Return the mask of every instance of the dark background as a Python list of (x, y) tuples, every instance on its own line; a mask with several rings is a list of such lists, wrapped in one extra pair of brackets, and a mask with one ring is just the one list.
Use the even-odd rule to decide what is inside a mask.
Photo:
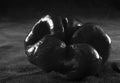
[[(18, 18), (16, 19), (21, 18), (21, 19), (24, 18), (29, 18), (33, 17), (36, 18), (34, 17), (38, 18), (40, 13), (49, 12), (57, 12), (58, 14), (69, 13), (79, 13), (81, 15), (87, 14), (90, 15), (94, 14), (94, 16), (101, 15), (107, 15), (109, 14), (113, 16), (116, 16), (116, 12), (120, 12), (120, 1), (118, 0), (28, 0), (30, 1), (26, 0), (4, 0), (0, 1), (0, 15), (1, 17), (5, 17)], [(117, 16), (119, 16), (118, 14)]]

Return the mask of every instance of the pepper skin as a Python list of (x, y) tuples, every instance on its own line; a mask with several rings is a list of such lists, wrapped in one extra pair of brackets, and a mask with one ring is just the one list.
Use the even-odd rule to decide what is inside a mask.
[(62, 24), (64, 28), (64, 35), (65, 39), (63, 40), (67, 43), (65, 44), (69, 44), (67, 45), (71, 44), (71, 41), (70, 41), (72, 37), (72, 36), (76, 30), (77, 30), (82, 26), (82, 22), (79, 20), (75, 18), (69, 17), (64, 17), (62, 20)]
[[(62, 37), (63, 33), (63, 30), (64, 32), (62, 25), (61, 26), (59, 18), (55, 18), (54, 16), (54, 18), (49, 15), (45, 15), (47, 16), (42, 17), (33, 27), (29, 34), (27, 36), (25, 40), (25, 52), (27, 55), (30, 62), (38, 66), (43, 69), (43, 70), (48, 72), (51, 71), (52, 71), (53, 67), (57, 69), (53, 69), (55, 70), (59, 69), (59, 63), (57, 63), (58, 58), (60, 60), (61, 60), (60, 58), (64, 55), (64, 51), (66, 47), (65, 43), (60, 40), (60, 39), (64, 38)], [(62, 66), (61, 68), (63, 68)]]
[(91, 46), (87, 44), (72, 44), (74, 45), (70, 45), (69, 52), (69, 56), (71, 56), (71, 59), (70, 60), (65, 62), (64, 65), (72, 65), (72, 69), (71, 67), (72, 70), (68, 72), (67, 73), (62, 75), (63, 77), (64, 78), (70, 80), (79, 80), (86, 77), (90, 75), (94, 75), (97, 74), (100, 67), (102, 61), (102, 57), (100, 56), (99, 55), (97, 51)]
[(35, 24), (30, 32), (25, 39), (25, 45), (24, 43), (25, 47), (25, 48), (36, 43), (40, 40), (46, 35), (48, 34), (53, 35), (59, 38), (61, 37), (62, 38), (63, 37), (62, 34), (64, 30), (64, 29), (61, 24), (60, 21), (60, 19), (54, 16), (53, 17), (49, 15), (45, 15), (47, 16), (44, 16), (36, 23)]
[(103, 59), (102, 64), (104, 64), (108, 59), (110, 54), (111, 44), (111, 40), (107, 33), (104, 32), (102, 28), (98, 25), (91, 23), (84, 23), (86, 24), (82, 24), (84, 25), (73, 34), (72, 39), (71, 39), (73, 44), (82, 43), (86, 43), (90, 45), (97, 50), (99, 54), (102, 58)]
[[(30, 32), (25, 39), (24, 46), (25, 44), (25, 52), (28, 57), (28, 60), (33, 64), (37, 66), (46, 72), (49, 72), (54, 71), (60, 73), (60, 75), (62, 78), (74, 80), (79, 80), (87, 76), (92, 75), (94, 75), (99, 72), (98, 71), (102, 62), (102, 58), (104, 58), (96, 47), (92, 44), (87, 42), (87, 37), (90, 41), (93, 36), (93, 42), (94, 40), (94, 33), (96, 33), (97, 33), (96, 31), (94, 32), (93, 29), (93, 28), (86, 28), (87, 25), (75, 20), (76, 19), (72, 20), (69, 18), (60, 18), (56, 16), (52, 15), (47, 15), (43, 17), (35, 24)], [(97, 30), (99, 31), (97, 32), (100, 33), (100, 37), (102, 34), (103, 39), (107, 37), (105, 37), (103, 36), (107, 33), (101, 33), (101, 30)], [(102, 45), (104, 42), (101, 42), (97, 41), (95, 45), (96, 45), (99, 43)], [(89, 32), (89, 35), (85, 35), (87, 34), (87, 30)], [(109, 43), (110, 42), (106, 42), (106, 38), (105, 41), (109, 46)], [(88, 29), (92, 29), (93, 30), (90, 30)], [(91, 37), (89, 38), (89, 36), (90, 35)]]

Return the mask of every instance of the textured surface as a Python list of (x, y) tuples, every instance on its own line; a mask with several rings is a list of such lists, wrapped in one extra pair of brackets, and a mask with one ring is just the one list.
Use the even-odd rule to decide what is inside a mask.
[[(24, 52), (24, 47), (23, 43), (24, 39), (31, 28), (36, 21), (35, 19), (34, 21), (24, 22), (4, 22), (0, 22), (0, 83), (34, 83), (32, 82), (37, 83), (120, 83), (120, 74), (116, 73), (110, 69), (109, 64), (107, 64), (107, 67), (105, 67), (99, 77), (95, 77), (91, 76), (81, 81), (75, 82), (71, 82), (53, 77), (56, 75), (51, 73), (52, 74), (45, 74), (39, 69), (33, 65), (28, 62), (27, 57)], [(115, 61), (119, 63), (120, 57), (120, 36), (120, 20), (107, 20), (91, 19), (87, 20), (84, 18), (85, 19), (81, 19), (85, 22), (87, 21), (94, 22), (98, 23), (102, 25), (104, 30), (109, 34), (112, 40), (112, 48), (111, 55), (109, 59), (109, 61)]]

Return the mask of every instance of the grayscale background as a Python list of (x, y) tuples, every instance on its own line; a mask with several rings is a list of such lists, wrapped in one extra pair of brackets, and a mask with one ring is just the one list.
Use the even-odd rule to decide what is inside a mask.
[(109, 65), (108, 63), (108, 67), (105, 71), (103, 75), (102, 73), (101, 76), (97, 78), (98, 77), (91, 76), (84, 80), (76, 82), (69, 82), (69, 81), (52, 78), (52, 74), (46, 74), (42, 73), (41, 69), (33, 65), (28, 62), (27, 57), (24, 52), (24, 40), (26, 36), (31, 29), (34, 24), (40, 19), (40, 17), (48, 12), (54, 12), (59, 15), (65, 15), (65, 14), (69, 15), (74, 16), (84, 22), (92, 22), (100, 24), (107, 33), (108, 33), (112, 40), (112, 49), (111, 54), (109, 58), (109, 62), (117, 62), (119, 65), (120, 59), (120, 5), (120, 1), (118, 0), (67, 0), (59, 1), (61, 0), (56, 1), (52, 0), (47, 1), (47, 0), (34, 1), (16, 0), (12, 0), (6, 1), (8, 0), (4, 0), (0, 1), (0, 83), (120, 83), (120, 74), (116, 73), (110, 69), (109, 70)]

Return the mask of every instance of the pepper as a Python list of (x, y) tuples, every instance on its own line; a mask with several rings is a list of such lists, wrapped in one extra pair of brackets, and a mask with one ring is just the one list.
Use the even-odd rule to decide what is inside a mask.
[(45, 15), (34, 25), (32, 29), (29, 33), (25, 39), (24, 46), (25, 44), (25, 52), (28, 57), (28, 60), (33, 64), (37, 66), (43, 70), (43, 71), (48, 72), (54, 71), (60, 73), (60, 76), (63, 78), (71, 80), (79, 80), (90, 75), (94, 75), (98, 73), (101, 66), (103, 64), (106, 62), (109, 56), (110, 48), (111, 44), (111, 40), (107, 33), (104, 32), (102, 28), (97, 25), (95, 25), (91, 23), (84, 23), (84, 24), (77, 20), (66, 17), (51, 15)]

